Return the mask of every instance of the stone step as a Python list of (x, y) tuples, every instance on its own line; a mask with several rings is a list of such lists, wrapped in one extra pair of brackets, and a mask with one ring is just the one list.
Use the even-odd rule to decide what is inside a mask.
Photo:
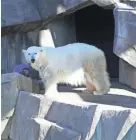
[(37, 82), (32, 80), (31, 79), (17, 73), (8, 73), (6, 74), (2, 74), (1, 81), (1, 115), (2, 131), (1, 129), (2, 138), (6, 139), (7, 137), (7, 133), (9, 133), (9, 130), (11, 122), (10, 122), (13, 115), (17, 100), (19, 93), (22, 90), (30, 92), (33, 92), (38, 93), (39, 91), (39, 86)]
[[(16, 133), (17, 134), (15, 140), (19, 138), (19, 139), (22, 140), (31, 140), (29, 139), (36, 140), (70, 140), (74, 139), (75, 140), (79, 140), (81, 137), (82, 136), (78, 133), (74, 131), (69, 129), (70, 128), (65, 128), (60, 126), (55, 123), (50, 122), (44, 119), (39, 118), (35, 118), (27, 121), (27, 126), (25, 128), (27, 129), (23, 129), (23, 132), (22, 129), (18, 129)], [(20, 137), (18, 137), (18, 134), (21, 134)], [(28, 133), (29, 130), (29, 135)]]
[[(136, 109), (123, 107), (119, 106), (107, 105), (95, 103), (88, 102), (84, 102), (75, 97), (74, 95), (70, 97), (72, 100), (68, 99), (68, 94), (61, 97), (60, 94), (54, 95), (53, 97), (49, 96), (38, 95), (22, 91), (21, 91), (19, 95), (14, 116), (11, 129), (10, 138), (14, 140), (27, 140), (27, 137), (29, 137), (29, 140), (38, 135), (37, 139), (44, 140), (47, 138), (47, 140), (56, 140), (60, 135), (61, 139), (69, 139), (69, 137), (65, 138), (63, 130), (61, 135), (58, 128), (58, 127), (65, 131), (66, 128), (70, 129), (72, 134), (68, 135), (69, 136), (76, 135), (78, 138), (78, 140), (102, 140), (100, 139), (109, 140), (124, 140), (127, 136), (131, 140), (135, 140), (136, 134), (135, 132), (136, 128)], [(46, 130), (53, 124), (57, 125), (57, 129), (54, 133), (54, 127), (50, 132)], [(30, 123), (33, 119), (33, 124), (40, 125), (40, 127), (31, 127)], [(48, 124), (48, 122), (52, 123), (47, 126), (43, 124)], [(32, 131), (35, 133), (30, 133)], [(40, 132), (45, 132), (44, 134)], [(67, 131), (66, 134), (67, 137)], [(81, 134), (81, 139), (80, 137)]]
[(127, 85), (133, 88), (134, 89), (136, 89), (136, 68), (132, 66), (128, 63), (121, 59), (119, 61), (119, 82)]

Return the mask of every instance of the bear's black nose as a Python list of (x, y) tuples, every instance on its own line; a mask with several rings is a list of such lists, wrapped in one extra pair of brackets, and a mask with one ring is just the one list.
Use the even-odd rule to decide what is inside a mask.
[(34, 63), (35, 61), (35, 59), (31, 59), (31, 62)]

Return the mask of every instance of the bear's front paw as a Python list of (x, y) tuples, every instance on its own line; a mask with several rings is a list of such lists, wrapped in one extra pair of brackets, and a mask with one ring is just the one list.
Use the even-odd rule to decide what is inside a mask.
[(56, 88), (51, 88), (45, 91), (45, 95), (51, 96), (54, 95), (58, 94), (58, 92)]

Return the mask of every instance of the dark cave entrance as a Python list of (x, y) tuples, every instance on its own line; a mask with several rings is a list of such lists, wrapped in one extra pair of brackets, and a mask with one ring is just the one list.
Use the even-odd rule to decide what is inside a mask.
[(107, 67), (109, 74), (111, 78), (118, 78), (119, 74), (119, 60), (117, 56), (113, 53), (113, 49), (114, 33), (114, 21), (113, 10), (111, 9), (105, 9), (100, 7), (96, 5), (92, 5), (92, 6), (87, 7), (75, 12), (74, 14), (75, 16), (76, 34), (76, 41), (78, 42), (82, 42), (94, 45), (102, 49), (105, 53), (106, 58), (107, 62)]

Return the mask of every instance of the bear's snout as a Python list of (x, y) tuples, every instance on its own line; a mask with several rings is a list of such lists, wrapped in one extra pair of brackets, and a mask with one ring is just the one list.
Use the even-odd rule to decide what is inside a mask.
[(34, 63), (35, 61), (34, 57), (33, 59), (32, 57), (31, 62)]

